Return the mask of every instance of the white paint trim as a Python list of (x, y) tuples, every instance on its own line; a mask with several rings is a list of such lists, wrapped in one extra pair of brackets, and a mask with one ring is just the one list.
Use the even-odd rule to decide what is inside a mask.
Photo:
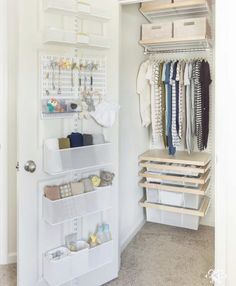
[(8, 258), (8, 264), (18, 263), (17, 262), (17, 253), (9, 253)]
[(7, 161), (8, 151), (7, 145), (8, 129), (7, 127), (8, 123), (7, 112), (8, 108), (8, 45), (7, 22), (7, 6), (8, 8), (7, 0), (0, 0), (0, 94), (1, 98), (0, 127), (0, 179), (0, 198), (1, 196), (0, 205), (0, 264), (7, 264), (8, 260), (8, 176), (7, 178), (8, 172)]
[(146, 220), (143, 220), (139, 222), (131, 231), (126, 237), (126, 238), (122, 240), (124, 241), (121, 241), (120, 248), (120, 253), (121, 253), (125, 250), (128, 245), (133, 239), (142, 228), (146, 222)]

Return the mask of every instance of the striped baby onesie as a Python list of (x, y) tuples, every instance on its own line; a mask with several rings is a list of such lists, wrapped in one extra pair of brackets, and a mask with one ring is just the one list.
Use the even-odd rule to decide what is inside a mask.
[(172, 129), (171, 127), (172, 135), (172, 143), (174, 147), (177, 147), (180, 143), (180, 139), (178, 135), (177, 128), (177, 94), (178, 92), (176, 88), (177, 84), (176, 83), (176, 79), (178, 62), (175, 62), (173, 66), (173, 73), (171, 78), (172, 92)]
[(204, 148), (203, 147), (203, 141), (202, 134), (203, 136), (202, 127), (202, 95), (200, 77), (201, 65), (201, 61), (197, 60), (193, 66), (193, 70), (194, 90), (194, 95), (195, 115), (195, 134), (197, 137), (197, 142), (198, 148), (201, 152)]

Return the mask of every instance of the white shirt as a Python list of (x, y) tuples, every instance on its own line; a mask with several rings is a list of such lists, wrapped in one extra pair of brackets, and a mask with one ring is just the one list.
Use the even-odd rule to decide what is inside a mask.
[(139, 94), (140, 100), (140, 114), (142, 122), (143, 127), (148, 127), (151, 123), (151, 97), (150, 76), (150, 64), (149, 60), (144, 62), (143, 62), (140, 67), (137, 79), (137, 93)]

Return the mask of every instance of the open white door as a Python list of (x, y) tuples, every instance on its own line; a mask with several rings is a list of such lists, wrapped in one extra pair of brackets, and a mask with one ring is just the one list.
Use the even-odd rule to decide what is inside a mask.
[[(67, 21), (63, 15), (44, 12), (45, 3), (53, 4), (53, 1), (26, 0), (18, 0), (19, 27), (18, 70), (18, 159), (19, 163), (18, 182), (18, 286), (48, 285), (53, 286), (65, 285), (96, 286), (101, 285), (117, 277), (119, 261), (118, 246), (118, 193), (117, 189), (118, 165), (118, 129), (117, 122), (110, 131), (105, 132), (106, 139), (112, 142), (113, 162), (112, 171), (116, 172), (116, 180), (112, 188), (111, 205), (108, 210), (98, 212), (99, 196), (91, 210), (96, 212), (70, 219), (65, 216), (65, 223), (59, 213), (53, 219), (44, 215), (51, 206), (45, 206), (43, 195), (43, 190), (46, 185), (52, 185), (67, 182), (76, 175), (80, 178), (86, 175), (82, 171), (62, 172), (56, 175), (50, 175), (45, 172), (45, 161), (49, 160), (44, 156), (44, 140), (48, 138), (59, 138), (67, 135), (75, 130), (74, 119), (61, 119), (43, 120), (41, 112), (40, 73), (42, 57), (48, 55), (69, 56), (74, 57), (76, 48), (65, 46), (43, 45), (42, 33), (45, 26), (57, 26), (64, 25), (67, 29), (71, 22), (76, 23), (73, 14)], [(111, 48), (106, 50), (80, 49), (76, 52), (78, 56), (87, 58), (91, 56), (105, 59), (107, 67), (107, 90), (108, 98), (114, 102), (118, 102), (118, 58), (119, 14), (117, 1), (106, 0), (89, 1), (100, 9), (109, 10), (110, 20), (106, 27), (106, 32), (111, 41)], [(48, 251), (64, 245), (66, 235), (76, 232), (80, 239), (87, 239), (90, 233), (94, 231), (97, 225), (108, 220), (112, 230), (112, 241), (103, 247), (91, 250), (87, 250), (80, 256), (71, 256), (62, 262), (51, 263), (45, 260), (45, 255)], [(102, 129), (90, 121), (85, 121), (79, 125), (77, 130), (82, 133), (96, 133)], [(88, 29), (96, 28), (99, 24), (87, 23)], [(51, 166), (58, 167), (56, 162), (50, 161)], [(87, 175), (92, 174), (87, 169)], [(74, 156), (70, 154), (70, 161)]]

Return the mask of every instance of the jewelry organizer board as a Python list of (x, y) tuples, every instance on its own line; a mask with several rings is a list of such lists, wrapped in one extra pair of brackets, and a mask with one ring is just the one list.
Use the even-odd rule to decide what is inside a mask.
[[(214, 226), (214, 206), (215, 202), (214, 197), (215, 167), (215, 150), (214, 146), (215, 134), (215, 128), (214, 124), (215, 120), (215, 99), (214, 94), (215, 86), (214, 79), (215, 75), (214, 70), (214, 51), (198, 51), (196, 52), (185, 52), (167, 53), (157, 54), (150, 55), (150, 58), (154, 60), (178, 60), (182, 59), (187, 60), (192, 60), (200, 58), (204, 59), (208, 61), (210, 66), (212, 80), (212, 84), (210, 86), (210, 124), (209, 131), (208, 148), (204, 152), (210, 153), (212, 158), (211, 159), (211, 181), (210, 186), (208, 189), (207, 196), (211, 197), (211, 204), (207, 216), (201, 220), (201, 224), (205, 224), (207, 225)], [(150, 144), (151, 149), (163, 149), (163, 145), (162, 141), (159, 137), (158, 143), (154, 144), (152, 138)], [(185, 150), (183, 142), (177, 148), (177, 152)], [(194, 152), (198, 152), (197, 144), (197, 140), (195, 137), (194, 148)]]
[[(38, 54), (38, 65), (39, 69), (38, 76), (38, 116), (38, 148), (43, 151), (43, 146), (45, 138), (52, 138), (65, 137), (72, 132), (79, 132), (83, 134), (100, 133), (104, 134), (106, 141), (112, 142), (112, 164), (104, 169), (115, 173), (115, 178), (112, 188), (112, 199), (111, 208), (104, 211), (79, 218), (58, 225), (52, 226), (45, 222), (43, 218), (43, 212), (42, 199), (44, 186), (63, 183), (72, 181), (76, 179), (84, 178), (97, 173), (97, 169), (86, 171), (75, 171), (64, 175), (52, 176), (45, 175), (45, 178), (38, 183), (38, 195), (37, 199), (38, 211), (38, 251), (37, 255), (38, 259), (38, 267), (39, 285), (44, 286), (48, 285), (43, 278), (43, 266), (42, 259), (46, 251), (62, 246), (65, 242), (65, 236), (72, 233), (76, 232), (81, 239), (88, 239), (89, 234), (94, 233), (98, 224), (107, 223), (111, 226), (112, 242), (112, 261), (104, 265), (99, 265), (99, 268), (93, 271), (63, 285), (101, 285), (117, 277), (118, 275), (118, 263), (119, 259), (118, 252), (118, 132), (117, 119), (114, 126), (109, 129), (104, 129), (92, 119), (78, 119), (77, 114), (71, 115), (62, 115), (55, 116), (51, 114), (47, 117), (42, 116), (42, 108), (41, 104), (42, 98), (46, 97), (44, 92), (45, 82), (45, 75), (43, 71), (45, 67), (45, 61), (53, 59), (78, 59), (84, 61), (95, 61), (99, 66), (99, 76), (100, 82), (96, 82), (96, 74), (94, 77), (94, 90), (99, 88), (102, 97), (109, 101), (118, 103), (118, 74), (116, 77), (118, 66), (118, 40), (115, 35), (118, 35), (118, 28), (116, 24), (118, 17), (118, 12), (114, 7), (116, 5), (108, 0), (99, 1), (99, 5), (93, 0), (90, 5), (102, 7), (107, 10), (113, 15), (113, 19), (107, 24), (106, 33), (112, 40), (111, 49), (104, 50), (85, 48), (79, 48), (67, 46), (41, 45)], [(81, 24), (80, 20), (68, 17), (60, 17), (57, 15), (45, 15), (42, 1), (40, 1), (40, 29), (42, 33), (45, 25), (61, 25), (65, 30), (73, 27), (76, 31)], [(96, 25), (85, 21), (84, 27), (98, 33), (101, 31), (100, 22)], [(117, 29), (116, 33), (113, 32)]]

